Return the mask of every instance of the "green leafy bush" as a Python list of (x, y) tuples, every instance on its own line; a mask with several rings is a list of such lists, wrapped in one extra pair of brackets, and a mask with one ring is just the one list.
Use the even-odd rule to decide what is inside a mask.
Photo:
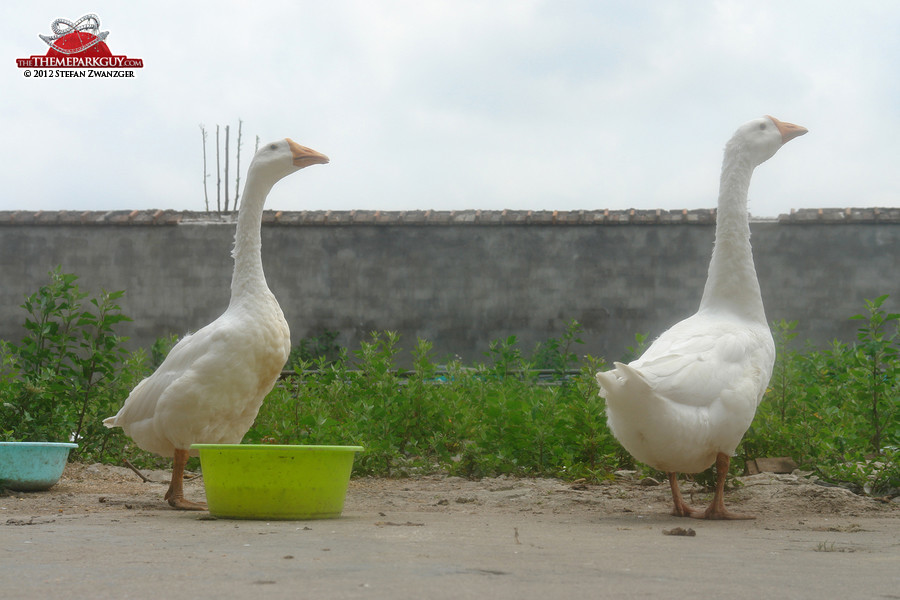
[(790, 350), (789, 343), (795, 336), (796, 321), (776, 323), (774, 328), (778, 354), (770, 388), (739, 451), (744, 459), (762, 456), (791, 456), (805, 468), (814, 471), (824, 479), (870, 493), (895, 493), (900, 486), (900, 453), (900, 396), (898, 346), (896, 322), (900, 315), (882, 310), (887, 296), (882, 296), (872, 301), (866, 300), (866, 313), (850, 317), (861, 322), (855, 345), (835, 341), (827, 350), (817, 350), (808, 346), (802, 351)]
[(293, 364), (298, 361), (314, 362), (317, 358), (323, 358), (328, 362), (334, 362), (339, 356), (342, 349), (336, 342), (339, 333), (331, 330), (325, 330), (321, 334), (307, 337), (301, 339), (300, 343), (292, 349), (289, 359), (289, 364)]
[[(582, 326), (572, 320), (561, 335), (526, 351), (514, 335), (491, 343), (481, 363), (468, 366), (457, 359), (440, 361), (428, 340), (417, 339), (410, 352), (412, 369), (399, 369), (400, 339), (396, 332), (375, 332), (353, 352), (336, 344), (337, 332), (327, 332), (301, 341), (290, 357), (291, 373), (272, 390), (244, 441), (248, 443), (357, 444), (367, 448), (355, 463), (355, 473), (397, 477), (439, 471), (473, 478), (501, 474), (603, 479), (618, 469), (639, 467), (616, 441), (606, 425), (604, 400), (598, 395), (594, 374), (607, 366), (603, 359), (578, 354)], [(871, 494), (897, 494), (900, 487), (900, 385), (899, 315), (883, 310), (887, 296), (865, 301), (865, 312), (851, 317), (861, 323), (855, 343), (834, 342), (829, 348), (794, 347), (796, 321), (774, 323), (777, 357), (770, 388), (732, 464), (737, 473), (748, 458), (789, 455), (822, 478)], [(0, 342), (0, 440), (79, 440), (79, 460), (116, 460), (124, 453), (137, 465), (154, 465), (168, 461), (137, 450), (119, 430), (107, 430), (100, 421), (118, 411), (131, 389), (161, 363), (177, 339), (171, 336), (158, 340), (149, 351), (126, 354), (113, 328), (126, 318), (117, 303), (123, 292), (103, 292), (92, 298), (76, 286), (77, 276), (52, 270), (49, 283), (24, 300), (26, 334), (19, 344)], [(639, 356), (650, 340), (640, 333), (620, 361)]]
[(96, 453), (105, 438), (98, 419), (114, 413), (120, 403), (120, 397), (129, 381), (118, 376), (125, 359), (122, 338), (115, 334), (114, 325), (130, 319), (123, 315), (117, 301), (125, 292), (102, 292), (93, 298), (78, 288), (76, 275), (63, 273), (59, 267), (49, 273), (49, 282), (27, 297), (22, 307), (27, 313), (24, 326), (26, 333), (19, 344), (4, 342), (0, 348), (2, 363), (0, 374), (0, 435), (6, 440), (29, 441), (78, 441), (82, 455)]
[(520, 475), (606, 476), (620, 450), (605, 426), (602, 400), (598, 395), (592, 374), (603, 365), (602, 361), (585, 356), (580, 370), (573, 348), (579, 343), (580, 325), (573, 321), (561, 337), (539, 345), (528, 359), (514, 336), (493, 342), (485, 354), (487, 362), (467, 367), (457, 360), (436, 364), (430, 342), (419, 339), (411, 352), (413, 368), (409, 372), (397, 369), (399, 336), (393, 332), (375, 332), (350, 359), (346, 350), (335, 360), (295, 361), (292, 374), (268, 398), (246, 439), (251, 442), (361, 444), (367, 449), (355, 464), (358, 473), (400, 476), (415, 473), (442, 471), (472, 477), (505, 473)]

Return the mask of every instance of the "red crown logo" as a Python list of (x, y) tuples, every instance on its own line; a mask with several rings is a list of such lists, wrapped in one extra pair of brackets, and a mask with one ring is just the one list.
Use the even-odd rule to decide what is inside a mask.
[(33, 55), (29, 58), (16, 59), (18, 68), (104, 69), (108, 76), (124, 74), (132, 77), (133, 73), (116, 73), (112, 71), (139, 68), (143, 67), (142, 59), (130, 58), (123, 55), (113, 55), (105, 41), (109, 34), (109, 31), (100, 31), (100, 18), (95, 14), (89, 13), (75, 21), (59, 18), (53, 21), (51, 25), (52, 35), (38, 35), (42, 40), (48, 44), (49, 48), (45, 56)]
[(74, 22), (60, 18), (51, 23), (52, 36), (39, 35), (40, 38), (50, 46), (46, 56), (76, 55), (87, 56), (100, 56), (111, 57), (112, 54), (104, 41), (110, 32), (100, 32), (100, 21), (98, 16), (94, 14), (87, 14)]

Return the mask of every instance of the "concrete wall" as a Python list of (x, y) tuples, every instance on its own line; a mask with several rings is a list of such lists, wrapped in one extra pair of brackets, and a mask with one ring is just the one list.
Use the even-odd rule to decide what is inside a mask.
[[(438, 358), (457, 354), (467, 361), (481, 360), (491, 340), (515, 334), (528, 352), (537, 342), (560, 335), (571, 318), (583, 323), (585, 345), (578, 351), (617, 360), (639, 331), (654, 335), (697, 310), (714, 236), (714, 214), (708, 211), (548, 213), (466, 211), (462, 213), (266, 213), (263, 235), (263, 259), (268, 281), (290, 322), (293, 342), (329, 330), (340, 332), (339, 342), (353, 349), (373, 330), (398, 330), (405, 352), (421, 337), (433, 341)], [(120, 304), (134, 322), (120, 326), (132, 346), (148, 347), (158, 336), (198, 329), (219, 315), (228, 303), (233, 222), (195, 214), (157, 211), (125, 213), (0, 213), (0, 339), (20, 339), (24, 317), (22, 299), (47, 280), (47, 272), (57, 265), (79, 276), (81, 290), (127, 290)], [(847, 317), (863, 311), (863, 299), (890, 293), (889, 309), (900, 312), (900, 210), (806, 212), (752, 225), (754, 252), (768, 318), (798, 320), (799, 337), (823, 345), (834, 339), (853, 341), (858, 324)]]

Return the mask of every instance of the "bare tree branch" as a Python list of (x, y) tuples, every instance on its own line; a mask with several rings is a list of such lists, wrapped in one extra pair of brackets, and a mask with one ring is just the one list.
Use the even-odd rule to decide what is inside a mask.
[(220, 163), (220, 138), (219, 133), (220, 127), (217, 123), (216, 130), (216, 154), (217, 176), (217, 213), (221, 214), (222, 210), (221, 201), (221, 186)]
[(199, 125), (202, 134), (203, 150), (203, 186), (206, 212), (209, 213), (209, 202), (207, 186), (207, 177), (208, 179), (206, 149), (207, 133), (203, 124)]
[(239, 119), (239, 123), (236, 154), (236, 181), (235, 192), (234, 209), (238, 210), (238, 206), (240, 183), (240, 177), (241, 173), (240, 168), (240, 158), (242, 139), (242, 120)]
[(228, 190), (229, 168), (229, 142), (230, 126), (226, 124), (225, 129), (225, 166), (224, 170), (225, 190), (225, 205), (224, 209), (226, 213), (229, 211), (229, 195)]
[[(221, 125), (216, 125), (216, 213), (221, 214), (232, 211), (238, 211), (239, 205), (241, 178), (241, 155), (243, 143), (243, 120), (239, 119), (238, 124), (236, 156), (235, 195), (233, 205), (229, 196), (230, 150), (230, 125), (224, 125), (224, 157), (222, 152)], [(207, 185), (207, 180), (210, 176), (207, 170), (207, 132), (204, 124), (199, 124), (203, 140), (204, 197), (207, 212), (209, 212), (209, 201)], [(260, 143), (258, 134), (255, 138), (254, 154), (258, 151)], [(222, 203), (223, 195), (222, 184), (224, 179), (224, 208)]]

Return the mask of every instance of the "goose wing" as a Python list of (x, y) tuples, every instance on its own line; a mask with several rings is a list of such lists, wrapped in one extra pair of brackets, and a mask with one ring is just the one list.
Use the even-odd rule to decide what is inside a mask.
[(157, 411), (158, 403), (165, 393), (180, 379), (193, 370), (204, 357), (208, 357), (217, 344), (216, 340), (220, 327), (215, 326), (221, 321), (217, 320), (196, 332), (185, 336), (173, 347), (163, 362), (154, 373), (143, 380), (134, 388), (117, 414), (103, 421), (107, 427), (123, 427), (147, 420), (152, 420)]
[(759, 402), (771, 372), (775, 356), (768, 328), (745, 327), (728, 321), (702, 320), (692, 318), (681, 322), (660, 336), (642, 356), (629, 365), (639, 372), (656, 394), (678, 404), (697, 407), (710, 406), (716, 401), (750, 384)]

